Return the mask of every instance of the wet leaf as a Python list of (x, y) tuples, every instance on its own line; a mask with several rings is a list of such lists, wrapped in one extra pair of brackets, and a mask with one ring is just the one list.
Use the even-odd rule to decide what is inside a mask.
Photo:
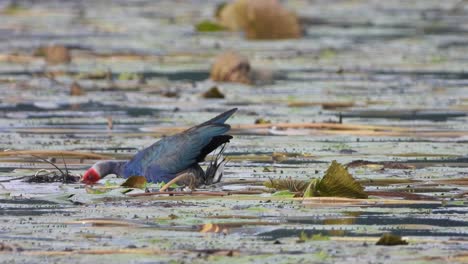
[(395, 245), (408, 245), (408, 243), (405, 239), (404, 241), (401, 236), (392, 234), (390, 233), (384, 233), (376, 243), (376, 245), (394, 246)]
[(146, 178), (143, 176), (130, 176), (125, 182), (120, 185), (124, 187), (135, 188), (144, 188), (147, 182)]
[(358, 182), (354, 179), (344, 166), (335, 161), (334, 160), (326, 172), (325, 176), (319, 181), (313, 180), (304, 194), (304, 197), (323, 196), (337, 197), (358, 198), (367, 198), (368, 196), (364, 191), (364, 187)]
[(250, 74), (251, 67), (248, 59), (235, 52), (229, 51), (221, 54), (216, 57), (213, 64), (211, 69), (210, 78), (215, 81), (228, 82), (235, 82), (249, 84), (251, 83)]
[(218, 19), (222, 25), (231, 30), (236, 31), (245, 31), (245, 34), (248, 39), (276, 39), (299, 38), (302, 34), (298, 20), (295, 14), (289, 11), (282, 6), (278, 0), (259, 0), (255, 1), (241, 0), (237, 0), (223, 7), (219, 12)]
[(294, 197), (295, 195), (295, 193), (291, 192), (288, 190), (281, 190), (283, 191), (278, 191), (272, 194), (272, 196), (279, 197)]
[(218, 98), (220, 99), (225, 98), (225, 95), (221, 92), (217, 86), (214, 86), (208, 90), (205, 92), (204, 92), (202, 96), (205, 98)]
[(204, 20), (196, 25), (195, 27), (198, 32), (214, 32), (226, 30), (226, 28), (219, 24), (218, 23), (207, 20)]

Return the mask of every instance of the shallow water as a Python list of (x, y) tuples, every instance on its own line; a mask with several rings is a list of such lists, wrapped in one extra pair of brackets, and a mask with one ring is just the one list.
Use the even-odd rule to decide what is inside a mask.
[[(222, 182), (244, 180), (249, 182), (223, 188), (240, 189), (257, 187), (270, 178), (292, 177), (305, 180), (322, 176), (332, 160), (345, 163), (357, 160), (380, 162), (398, 162), (415, 167), (410, 169), (384, 169), (368, 166), (349, 169), (354, 177), (364, 182), (367, 191), (389, 191), (426, 195), (439, 200), (386, 204), (318, 203), (268, 195), (232, 195), (223, 197), (173, 196), (128, 196), (143, 190), (122, 194), (123, 187), (99, 194), (79, 184), (31, 183), (9, 179), (34, 174), (39, 169), (54, 169), (26, 153), (0, 156), (0, 241), (24, 251), (2, 252), (2, 261), (24, 263), (37, 261), (81, 263), (88, 262), (142, 263), (155, 262), (252, 262), (256, 263), (329, 262), (465, 262), (468, 248), (467, 206), (468, 76), (466, 72), (468, 57), (468, 6), (462, 1), (287, 1), (287, 6), (297, 12), (304, 22), (306, 35), (300, 40), (246, 41), (240, 33), (195, 33), (193, 24), (212, 15), (217, 1), (178, 2), (168, 1), (111, 1), (75, 2), (46, 0), (36, 3), (18, 1), (23, 8), (0, 15), (0, 119), (0, 149), (4, 155), (17, 150), (42, 151), (44, 158), (55, 156), (57, 165), (63, 168), (61, 154), (43, 151), (72, 151), (63, 157), (72, 173), (80, 174), (98, 159), (92, 153), (108, 158), (125, 159), (162, 137), (206, 120), (229, 108), (238, 107), (239, 111), (229, 120), (234, 138), (225, 152), (230, 159)], [(272, 82), (254, 86), (213, 82), (208, 79), (210, 64), (216, 54), (232, 48), (249, 57), (253, 68), (275, 72)], [(341, 122), (345, 125), (373, 125), (372, 129), (248, 128), (259, 118), (281, 123)], [(32, 55), (37, 47), (53, 43), (66, 45), (72, 52), (72, 64), (49, 66), (42, 58)], [(389, 247), (373, 245), (384, 231), (401, 234), (410, 245)], [(201, 94), (216, 84), (226, 99), (204, 99)], [(296, 242), (303, 231), (309, 235), (322, 234), (327, 240)], [(85, 95), (70, 96), (70, 85), (76, 81), (84, 89)], [(218, 225), (220, 232), (199, 232), (208, 223)], [(106, 182), (114, 186), (123, 180), (110, 177)], [(335, 107), (334, 103), (346, 103), (346, 107)]]

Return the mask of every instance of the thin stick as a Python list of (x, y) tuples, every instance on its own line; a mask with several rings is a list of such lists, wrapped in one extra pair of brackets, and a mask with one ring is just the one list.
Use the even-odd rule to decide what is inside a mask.
[(57, 169), (63, 176), (64, 174), (64, 172), (57, 166), (53, 163), (49, 161), (48, 160), (38, 156), (30, 154), (32, 155), (30, 156), (32, 156), (45, 162), (51, 165)]
[(62, 159), (65, 167), (66, 173), (66, 175), (63, 175), (63, 181), (64, 185), (66, 183), (66, 179), (69, 174), (69, 173), (64, 157), (62, 153), (61, 157), (62, 155)]

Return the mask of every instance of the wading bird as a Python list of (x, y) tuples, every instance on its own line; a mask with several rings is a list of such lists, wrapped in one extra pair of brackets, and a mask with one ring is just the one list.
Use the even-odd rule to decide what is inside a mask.
[(94, 184), (102, 178), (110, 174), (114, 174), (120, 177), (127, 178), (131, 176), (144, 176), (148, 182), (158, 183), (161, 182), (168, 182), (173, 179), (178, 175), (188, 172), (193, 174), (196, 178), (203, 178), (205, 173), (198, 163), (203, 161), (207, 155), (222, 145), (227, 143), (233, 136), (224, 134), (230, 129), (230, 125), (224, 123), (226, 120), (237, 111), (237, 107), (215, 117), (203, 123), (188, 129), (180, 133), (161, 139), (150, 146), (140, 151), (130, 161), (99, 161), (86, 171), (81, 180), (83, 182), (87, 184)]

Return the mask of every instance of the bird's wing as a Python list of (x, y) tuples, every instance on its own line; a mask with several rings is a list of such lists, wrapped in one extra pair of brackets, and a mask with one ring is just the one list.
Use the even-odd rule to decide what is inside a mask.
[(155, 143), (151, 146), (137, 153), (127, 165), (133, 167), (141, 166), (141, 171), (151, 167), (156, 168), (167, 173), (177, 173), (187, 168), (196, 163), (204, 147), (208, 145), (215, 136), (221, 135), (229, 130), (231, 126), (224, 124), (210, 124), (203, 126), (199, 126), (195, 128), (173, 136), (165, 138)]

